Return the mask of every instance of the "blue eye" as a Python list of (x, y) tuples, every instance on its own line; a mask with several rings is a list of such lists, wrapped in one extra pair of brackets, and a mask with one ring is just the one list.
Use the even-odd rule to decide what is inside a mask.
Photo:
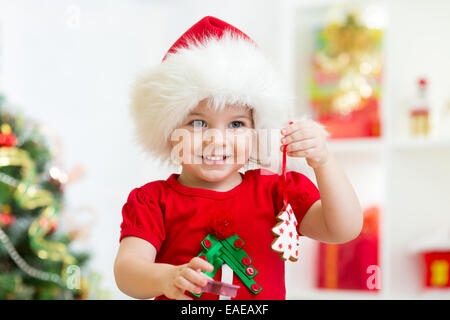
[[(239, 128), (243, 126), (244, 124), (243, 122), (239, 121), (234, 121), (231, 123), (231, 127), (234, 129), (235, 128)], [(236, 127), (237, 126), (232, 125), (237, 123), (240, 124), (240, 125)]]
[(202, 120), (194, 120), (189, 123), (192, 125), (192, 123), (194, 127), (203, 127), (202, 123), (206, 123)]

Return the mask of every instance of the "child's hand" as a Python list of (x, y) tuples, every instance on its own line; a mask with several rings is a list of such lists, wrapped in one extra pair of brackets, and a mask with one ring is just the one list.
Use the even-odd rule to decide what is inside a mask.
[(192, 300), (192, 298), (183, 293), (187, 290), (197, 294), (201, 293), (202, 289), (207, 283), (207, 275), (201, 272), (203, 270), (211, 273), (214, 269), (213, 265), (198, 257), (193, 257), (188, 263), (177, 266), (169, 272), (168, 277), (164, 279), (165, 283), (163, 288), (163, 292), (165, 296), (171, 299), (184, 300)]
[(323, 129), (321, 125), (314, 121), (307, 120), (303, 121), (298, 121), (287, 126), (281, 130), (281, 134), (284, 136), (281, 140), (282, 145), (280, 149), (282, 152), (285, 145), (287, 145), (287, 155), (294, 157), (305, 157), (308, 165), (314, 168), (318, 168), (327, 162), (328, 158), (328, 151), (326, 143), (327, 132)]

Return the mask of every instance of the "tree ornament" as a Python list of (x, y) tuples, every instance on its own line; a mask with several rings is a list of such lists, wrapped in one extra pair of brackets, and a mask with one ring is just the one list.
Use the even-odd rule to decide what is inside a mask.
[(294, 262), (298, 260), (299, 254), (299, 235), (297, 231), (298, 225), (293, 211), (290, 205), (288, 203), (283, 210), (278, 214), (277, 219), (278, 223), (272, 229), (272, 233), (275, 237), (275, 238), (272, 244), (272, 249), (280, 254), (280, 258), (285, 261), (289, 259)]
[(15, 216), (11, 214), (11, 207), (8, 205), (4, 205), (2, 209), (2, 212), (0, 212), (0, 227), (2, 227), (6, 228), (13, 224), (15, 221)]
[(17, 144), (17, 140), (16, 136), (12, 132), (10, 125), (6, 123), (5, 123), (1, 125), (0, 130), (0, 147), (12, 147), (16, 145)]
[[(298, 260), (299, 254), (299, 243), (298, 224), (294, 213), (290, 205), (287, 200), (286, 179), (286, 161), (287, 145), (285, 145), (283, 149), (283, 158), (281, 182), (283, 197), (283, 207), (279, 214), (276, 216), (277, 223), (271, 230), (275, 238), (271, 246), (272, 250), (278, 253), (280, 257), (283, 261), (290, 260), (294, 262)], [(292, 122), (288, 123), (292, 125)]]

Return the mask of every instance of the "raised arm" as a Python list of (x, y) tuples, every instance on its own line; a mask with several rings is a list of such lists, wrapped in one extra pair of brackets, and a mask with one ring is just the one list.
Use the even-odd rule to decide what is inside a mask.
[(358, 199), (352, 186), (345, 173), (333, 155), (328, 152), (326, 141), (327, 133), (322, 126), (314, 121), (305, 120), (293, 123), (280, 131), (283, 135), (281, 150), (286, 147), (287, 155), (294, 157), (305, 157), (307, 162), (314, 170), (321, 199), (312, 205), (300, 223), (299, 231), (304, 235), (322, 242), (337, 243), (347, 242), (358, 236), (361, 231), (363, 222), (362, 210)]
[(342, 169), (334, 157), (330, 155), (326, 163), (314, 169), (321, 198), (321, 199), (311, 206), (300, 224), (299, 229), (302, 234), (309, 237), (322, 242), (333, 243), (342, 243), (350, 241), (358, 236), (361, 232), (363, 220), (361, 206), (352, 186)]

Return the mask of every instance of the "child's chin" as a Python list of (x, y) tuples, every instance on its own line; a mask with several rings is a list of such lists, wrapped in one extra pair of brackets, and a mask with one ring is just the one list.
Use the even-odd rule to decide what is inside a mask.
[(222, 180), (228, 176), (239, 169), (232, 165), (211, 166), (205, 165), (200, 165), (199, 172), (203, 179), (211, 182), (218, 181)]

